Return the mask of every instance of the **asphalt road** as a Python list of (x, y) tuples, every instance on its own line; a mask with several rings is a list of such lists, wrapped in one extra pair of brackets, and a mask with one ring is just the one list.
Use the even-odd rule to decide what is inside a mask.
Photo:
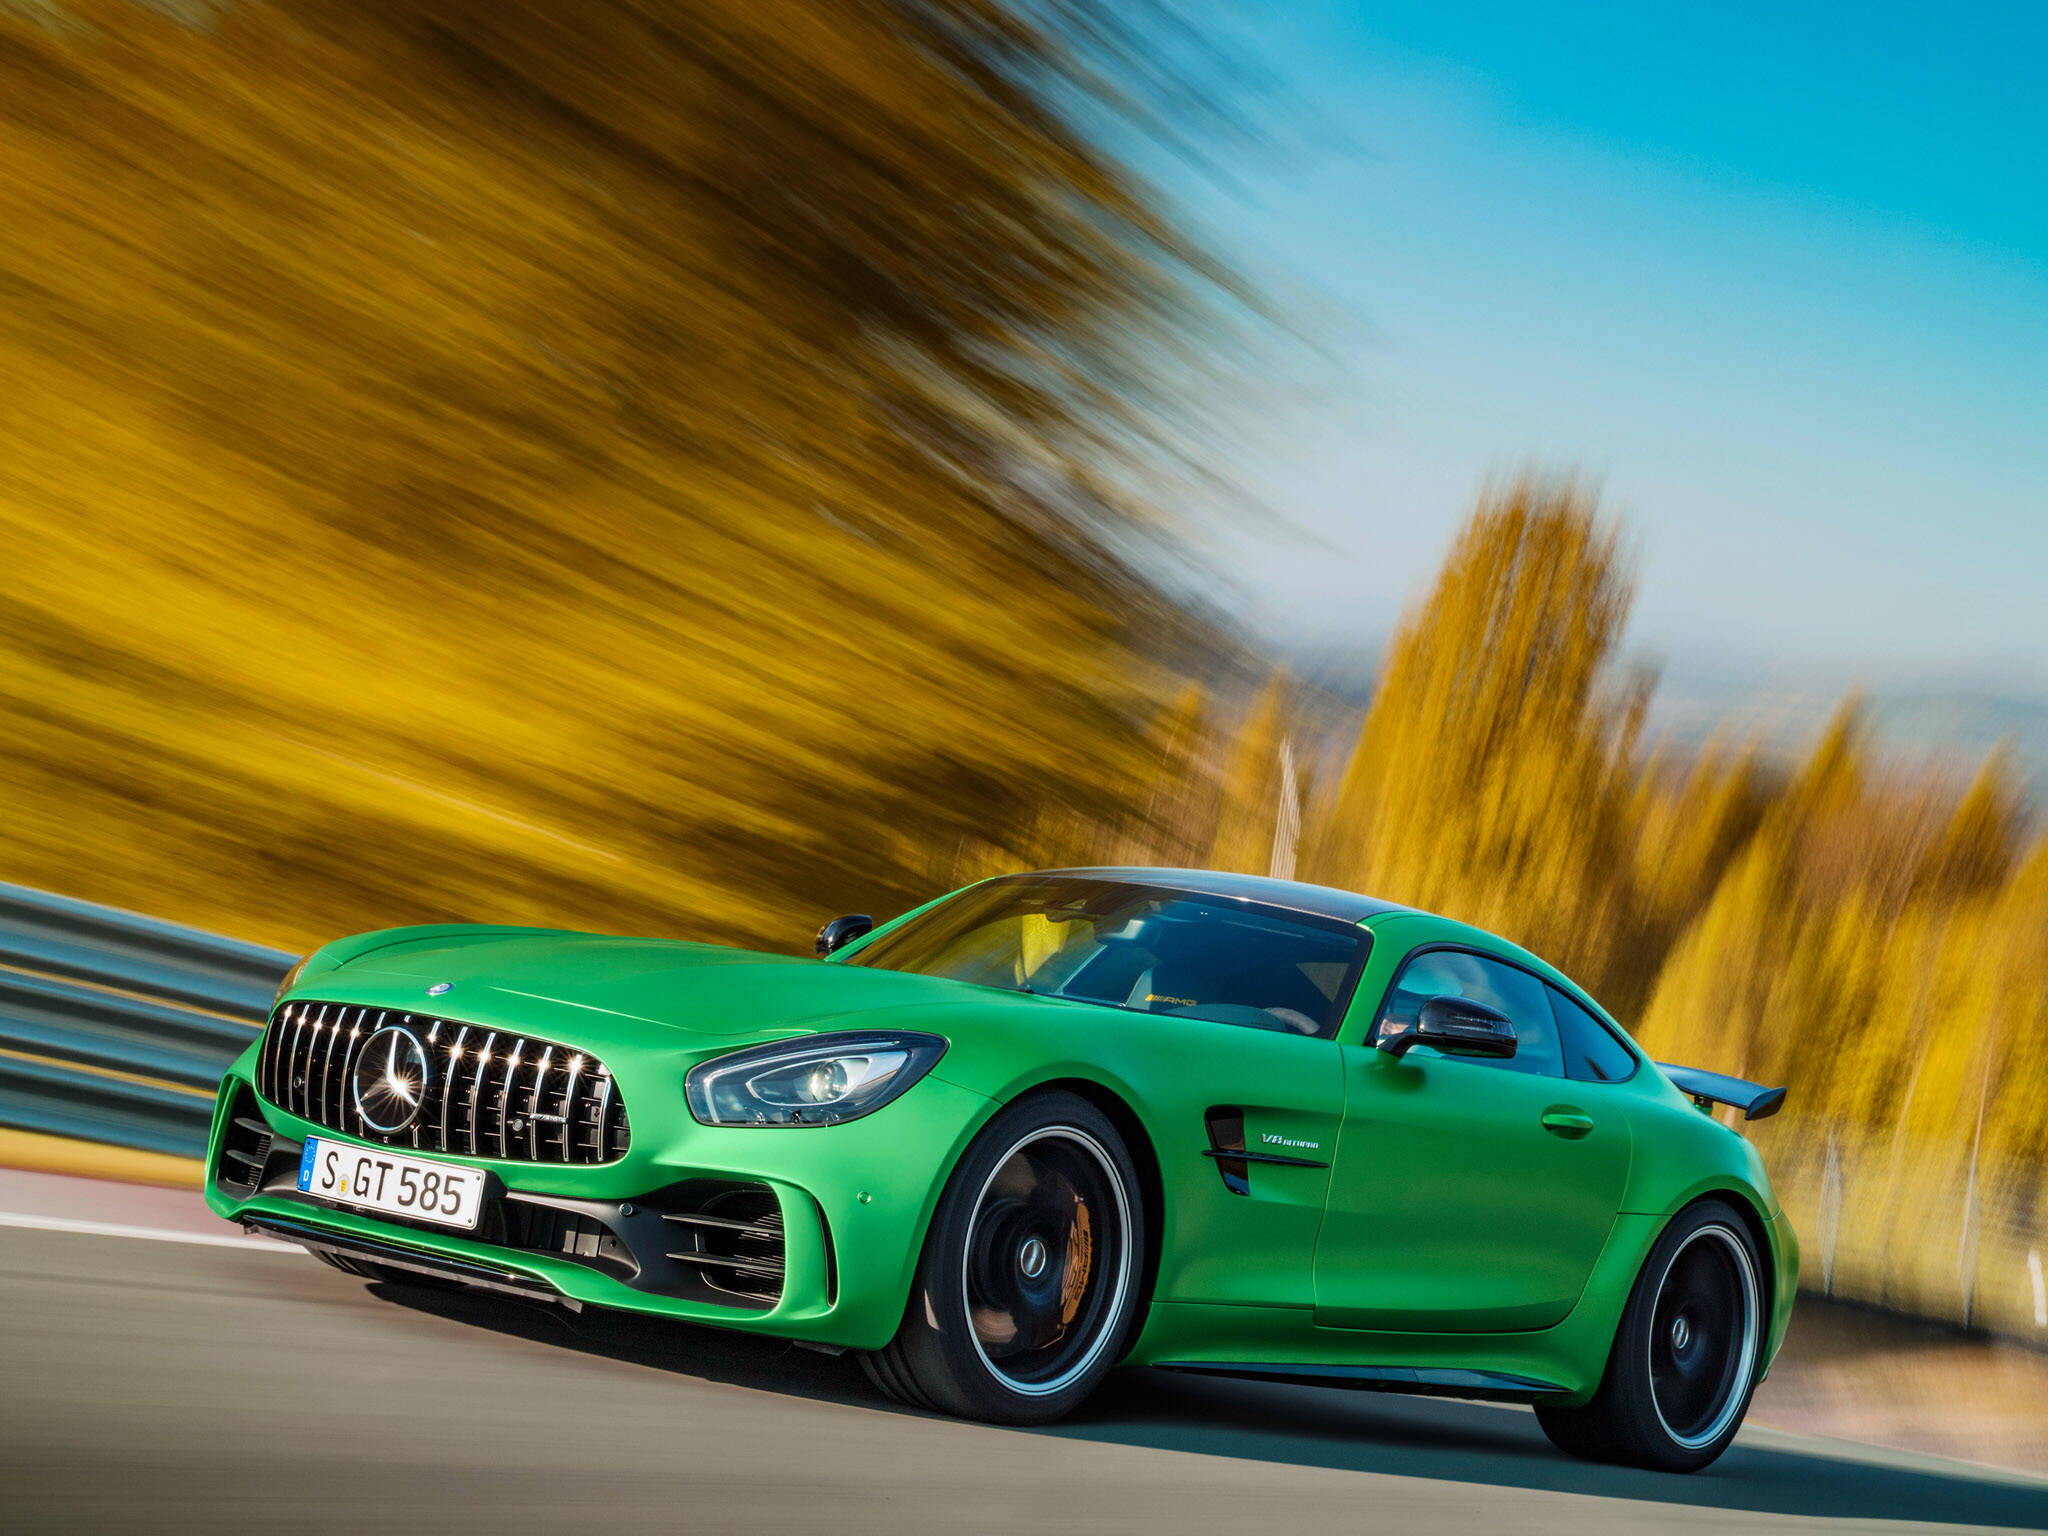
[(1124, 1372), (1077, 1418), (1049, 1430), (1007, 1431), (897, 1410), (872, 1395), (854, 1363), (736, 1335), (355, 1281), (296, 1252), (0, 1226), (0, 1531), (236, 1531), (607, 1532), (1211, 1532), (1429, 1531), (1872, 1530), (2048, 1527), (2048, 1482), (1752, 1428), (1710, 1473), (1687, 1478), (1578, 1464), (1556, 1455), (1521, 1409)]

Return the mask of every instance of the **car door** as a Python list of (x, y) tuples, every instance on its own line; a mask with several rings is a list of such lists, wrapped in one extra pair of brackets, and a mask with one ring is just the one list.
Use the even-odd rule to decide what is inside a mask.
[(1174, 1196), (1155, 1294), (1166, 1301), (1298, 1309), (1304, 1318), (1313, 1302), (1312, 1268), (1327, 1199), (1330, 1160), (1341, 1122), (1342, 1087), (1335, 1041), (1186, 1021), (1179, 1053), (1186, 1067), (1157, 1100), (1170, 1131), (1161, 1137), (1162, 1171)]
[[(1344, 1109), (1314, 1271), (1316, 1321), (1320, 1326), (1434, 1332), (1537, 1330), (1560, 1321), (1574, 1306), (1613, 1226), (1630, 1164), (1631, 1131), (1617, 1097), (1565, 1077), (1557, 1025), (1543, 980), (1499, 956), (1460, 946), (1422, 946), (1403, 960), (1362, 1043), (1343, 1046)], [(1455, 994), (1502, 1009), (1516, 1025), (1519, 1049), (1509, 1060), (1454, 1057), (1417, 1045), (1398, 1058), (1376, 1047), (1376, 1040), (1410, 1027), (1424, 998)]]

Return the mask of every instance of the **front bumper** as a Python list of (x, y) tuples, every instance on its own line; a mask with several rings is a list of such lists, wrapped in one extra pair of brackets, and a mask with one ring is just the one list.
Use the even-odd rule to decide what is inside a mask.
[[(493, 1289), (848, 1347), (879, 1348), (896, 1332), (943, 1176), (995, 1106), (985, 1098), (931, 1075), (877, 1113), (841, 1126), (767, 1129), (705, 1127), (688, 1116), (679, 1069), (666, 1086), (651, 1075), (621, 1082), (634, 1115), (632, 1147), (616, 1161), (591, 1167), (394, 1150), (482, 1170), (489, 1176), (484, 1224), (473, 1235), (366, 1214), (299, 1193), (295, 1173), (305, 1137), (387, 1150), (291, 1114), (256, 1093), (254, 1046), (224, 1076), (209, 1143), (205, 1199), (222, 1217), (305, 1244), (404, 1267), (409, 1264)], [(783, 1265), (780, 1292), (771, 1300), (719, 1291), (703, 1264), (670, 1259), (698, 1230), (688, 1213), (707, 1209), (705, 1201), (735, 1190), (766, 1191), (779, 1218)], [(247, 1128), (253, 1121), (271, 1136), (267, 1147)], [(251, 1147), (265, 1152), (261, 1170), (250, 1168)]]

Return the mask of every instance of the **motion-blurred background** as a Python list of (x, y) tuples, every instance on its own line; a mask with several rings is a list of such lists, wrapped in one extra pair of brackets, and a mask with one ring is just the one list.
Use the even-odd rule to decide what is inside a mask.
[(1814, 1289), (2027, 1342), (2048, 1341), (2048, 859), (2034, 789), (2048, 768), (2045, 320), (2037, 36), (1988, 15), (1937, 41), (1889, 15), (1823, 27), (1730, 11), (1694, 36), (1605, 12), (1532, 35), (1505, 7), (1455, 30), (1427, 9), (955, 0), (0, 0), (0, 878), (298, 951), (348, 930), (469, 919), (681, 935), (792, 950), (839, 910), (888, 914), (989, 871), (1075, 862), (1157, 862), (1295, 874), (1470, 918), (1547, 954), (1605, 1001), (1655, 1055), (1790, 1085), (1787, 1111), (1754, 1130), (1802, 1233)]

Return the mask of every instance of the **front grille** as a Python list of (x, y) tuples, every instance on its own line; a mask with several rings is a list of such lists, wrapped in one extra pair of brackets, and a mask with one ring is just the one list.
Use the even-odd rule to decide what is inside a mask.
[[(378, 1144), (520, 1161), (597, 1164), (623, 1157), (631, 1140), (626, 1111), (608, 1068), (595, 1056), (530, 1036), (396, 1010), (308, 1001), (289, 1003), (272, 1017), (259, 1058), (257, 1086), (265, 1099), (302, 1118)], [(406, 1128), (388, 1135), (365, 1123), (350, 1086), (358, 1052), (372, 1035), (389, 1025), (403, 1026), (425, 1047), (429, 1067), (418, 1110)]]
[(762, 1307), (772, 1307), (781, 1298), (785, 1271), (784, 1221), (777, 1197), (768, 1186), (755, 1183), (706, 1183), (683, 1187), (682, 1209), (662, 1213), (665, 1221), (678, 1226), (679, 1251), (668, 1252), (667, 1258), (696, 1272), (701, 1284), (709, 1290)]

